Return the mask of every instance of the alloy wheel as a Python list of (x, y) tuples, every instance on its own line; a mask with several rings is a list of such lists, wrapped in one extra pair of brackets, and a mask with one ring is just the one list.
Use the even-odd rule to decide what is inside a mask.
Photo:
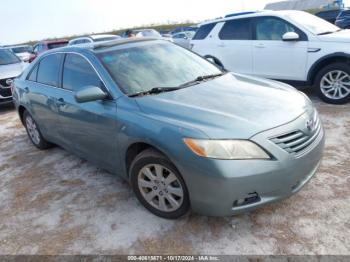
[(26, 125), (28, 132), (29, 135), (32, 140), (36, 145), (40, 144), (40, 136), (39, 131), (35, 122), (32, 118), (33, 117), (27, 116), (26, 121)]
[(180, 208), (184, 200), (184, 191), (179, 180), (175, 174), (170, 170), (162, 165), (158, 164), (152, 164), (144, 166), (139, 172), (138, 177), (138, 186), (141, 193), (144, 199), (151, 205), (155, 208), (163, 212), (172, 212)]
[(350, 75), (343, 71), (339, 70), (333, 70), (324, 75), (321, 80), (320, 85), (321, 91), (327, 98), (332, 99), (336, 99), (336, 100), (345, 98), (346, 97), (350, 94)]

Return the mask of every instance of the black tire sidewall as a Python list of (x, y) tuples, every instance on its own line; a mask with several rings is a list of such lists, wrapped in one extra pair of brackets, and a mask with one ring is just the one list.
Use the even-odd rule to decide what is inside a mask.
[[(168, 219), (176, 219), (184, 215), (189, 211), (190, 205), (189, 196), (187, 188), (185, 183), (182, 177), (174, 165), (163, 155), (154, 150), (147, 150), (140, 153), (135, 159), (131, 165), (129, 175), (130, 173), (130, 179), (133, 190), (136, 196), (143, 206), (151, 212), (156, 215)], [(184, 197), (183, 202), (179, 209), (172, 212), (163, 212), (155, 208), (146, 201), (142, 195), (139, 189), (138, 184), (138, 175), (140, 170), (145, 166), (150, 164), (158, 164), (162, 165), (174, 173), (179, 180), (183, 189), (184, 193)]]
[(318, 73), (315, 79), (315, 85), (317, 92), (318, 96), (324, 101), (331, 104), (344, 104), (350, 101), (350, 94), (344, 98), (340, 99), (331, 99), (327, 97), (322, 93), (321, 88), (321, 80), (325, 75), (331, 71), (338, 70), (346, 72), (350, 77), (350, 65), (349, 65), (345, 63), (334, 63), (329, 65), (328, 65), (321, 69)]

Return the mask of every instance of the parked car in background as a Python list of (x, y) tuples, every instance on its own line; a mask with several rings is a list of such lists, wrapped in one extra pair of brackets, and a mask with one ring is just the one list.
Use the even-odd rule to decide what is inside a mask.
[[(135, 37), (141, 37), (156, 38), (163, 39), (168, 41), (173, 42), (173, 40), (171, 36), (167, 36), (167, 35), (164, 36), (159, 33), (159, 32), (154, 29), (131, 29), (132, 32)], [(127, 38), (128, 36), (126, 32), (122, 34), (123, 39), (124, 38)]]
[(346, 29), (350, 29), (350, 10), (346, 9), (347, 10), (342, 10), (338, 16), (335, 22), (336, 25), (341, 28)]
[(341, 11), (340, 9), (334, 9), (332, 10), (327, 10), (321, 11), (315, 14), (317, 16), (333, 24), (335, 24), (335, 22), (337, 18)]
[(61, 40), (56, 40), (42, 41), (35, 44), (33, 48), (34, 56), (31, 60), (30, 62), (31, 62), (40, 54), (46, 51), (56, 48), (62, 47), (68, 45), (68, 40), (63, 39)]
[(174, 43), (179, 45), (185, 48), (190, 49), (190, 42), (195, 33), (196, 32), (190, 31), (183, 31), (185, 32), (181, 32), (173, 34), (172, 37)]
[(0, 48), (0, 104), (12, 102), (12, 93), (11, 89), (14, 78), (20, 75), (26, 66), (26, 64), (17, 57), (10, 49), (6, 48)]
[(350, 65), (349, 61), (350, 53), (350, 30), (344, 30), (318, 17), (302, 11), (265, 11), (256, 13), (222, 19), (203, 23), (191, 41), (192, 50), (221, 66), (236, 72), (284, 81), (298, 87), (314, 87), (322, 99), (328, 103), (341, 104), (350, 101)]
[(173, 35), (174, 34), (181, 32), (186, 32), (191, 31), (195, 32), (199, 29), (198, 28), (197, 26), (184, 26), (182, 27), (178, 27), (170, 31), (169, 34)]
[(79, 46), (67, 47), (45, 53), (26, 70), (21, 77), (15, 80), (14, 101), (20, 117), (33, 144), (40, 149), (48, 148), (52, 142), (129, 181), (139, 201), (154, 214), (167, 218), (177, 218), (185, 214), (190, 208), (202, 214), (214, 216), (227, 216), (250, 210), (295, 194), (312, 178), (318, 168), (324, 147), (324, 132), (318, 114), (311, 101), (303, 94), (292, 87), (282, 83), (223, 71), (196, 54), (167, 41), (142, 38), (130, 38), (116, 41)]
[(70, 40), (68, 44), (68, 45), (72, 45), (88, 43), (97, 42), (108, 41), (115, 40), (121, 38), (120, 36), (116, 35), (107, 34), (104, 34), (100, 35), (93, 35), (81, 37), (75, 38)]
[(7, 46), (7, 48), (11, 49), (22, 61), (26, 62), (30, 62), (33, 58), (34, 56), (33, 51), (33, 47), (29, 45), (16, 45), (12, 46)]

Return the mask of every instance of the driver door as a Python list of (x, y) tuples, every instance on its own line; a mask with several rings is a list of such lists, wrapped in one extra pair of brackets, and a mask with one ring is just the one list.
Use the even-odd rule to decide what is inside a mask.
[(118, 149), (117, 136), (118, 132), (117, 109), (115, 101), (111, 99), (82, 103), (78, 103), (75, 99), (75, 93), (89, 86), (96, 86), (107, 92), (99, 76), (87, 60), (82, 56), (75, 54), (66, 54), (63, 65), (62, 74), (62, 90), (56, 102), (58, 107), (60, 127), (59, 132), (65, 146), (72, 150), (77, 154), (95, 163), (100, 166), (104, 166), (108, 170), (115, 170), (118, 157)]
[[(253, 74), (262, 77), (274, 79), (289, 80), (306, 80), (306, 69), (308, 50), (308, 43), (306, 34), (288, 22), (280, 18), (274, 17), (260, 17), (255, 19), (253, 28), (255, 37), (253, 41)], [(283, 41), (283, 35), (288, 32), (296, 32), (299, 36), (299, 40), (295, 41)]]

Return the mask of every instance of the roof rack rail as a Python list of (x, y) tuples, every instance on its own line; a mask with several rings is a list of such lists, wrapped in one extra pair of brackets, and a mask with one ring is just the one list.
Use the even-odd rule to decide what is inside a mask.
[(248, 11), (246, 12), (242, 12), (229, 14), (225, 16), (226, 17), (224, 18), (237, 16), (244, 15), (256, 13), (256, 11)]

